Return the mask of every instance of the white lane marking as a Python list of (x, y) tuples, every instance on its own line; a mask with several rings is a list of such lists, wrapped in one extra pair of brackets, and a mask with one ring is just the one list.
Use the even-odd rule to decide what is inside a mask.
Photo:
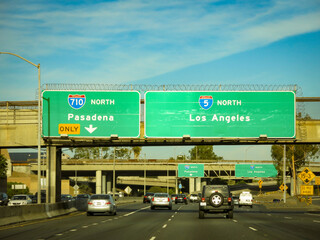
[(167, 226), (167, 224), (165, 224), (165, 226), (164, 224), (162, 228), (166, 228)]
[(171, 221), (171, 219), (168, 219), (168, 221)]
[(235, 222), (239, 222), (237, 220), (233, 220)]
[(98, 223), (92, 223), (92, 225), (98, 225)]
[(113, 218), (116, 219), (118, 219), (118, 217)]
[(292, 217), (283, 217), (286, 219), (292, 219)]
[(266, 214), (269, 216), (271, 216), (271, 214)]
[(58, 234), (55, 235), (57, 236), (62, 236), (64, 234), (60, 233)]
[(174, 215), (170, 216), (173, 218), (174, 218)]
[(258, 230), (252, 227), (250, 227), (248, 228), (254, 231), (258, 231)]
[(69, 231), (73, 232), (77, 231), (77, 229), (72, 229)]
[(88, 226), (82, 226), (82, 228), (88, 228)]
[(317, 220), (313, 220), (313, 222), (318, 223), (320, 223), (320, 221)]
[(145, 209), (151, 208), (149, 207), (145, 207), (137, 210), (124, 215), (123, 216), (127, 217), (128, 216), (135, 213)]
[[(177, 214), (177, 212), (174, 213)], [(180, 211), (180, 208), (179, 209)]]
[(154, 236), (151, 238), (149, 239), (152, 240), (156, 239), (156, 237)]

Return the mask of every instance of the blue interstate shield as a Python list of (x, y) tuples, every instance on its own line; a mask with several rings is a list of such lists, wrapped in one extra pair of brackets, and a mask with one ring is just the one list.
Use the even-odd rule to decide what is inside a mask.
[(86, 101), (86, 99), (85, 95), (79, 95), (77, 94), (73, 95), (69, 94), (68, 98), (68, 102), (71, 107), (75, 109), (79, 109), (83, 107)]
[(212, 96), (200, 96), (199, 101), (200, 106), (204, 109), (207, 110), (213, 105), (213, 100)]

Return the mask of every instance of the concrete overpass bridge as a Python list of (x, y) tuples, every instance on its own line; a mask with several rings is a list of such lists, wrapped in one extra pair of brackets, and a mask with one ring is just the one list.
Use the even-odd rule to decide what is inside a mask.
[[(259, 178), (251, 178), (235, 177), (235, 164), (273, 164), (272, 161), (248, 161), (241, 160), (233, 161), (224, 160), (220, 161), (206, 160), (189, 161), (173, 160), (151, 159), (143, 161), (133, 160), (116, 160), (116, 161), (104, 159), (99, 160), (70, 159), (62, 161), (61, 168), (61, 177), (64, 179), (72, 179), (85, 177), (93, 179), (96, 184), (96, 191), (108, 192), (112, 191), (113, 167), (115, 171), (116, 187), (124, 189), (127, 185), (142, 189), (144, 185), (148, 187), (153, 186), (176, 188), (181, 181), (186, 191), (190, 192), (199, 191), (201, 186), (206, 183), (215, 178), (219, 178), (227, 180), (244, 180), (253, 179), (257, 180)], [(199, 163), (204, 164), (204, 178), (179, 178), (177, 173), (178, 169), (178, 164), (187, 164), (190, 163)], [(317, 175), (320, 176), (320, 162), (315, 162), (308, 165), (308, 168)], [(37, 173), (37, 163), (31, 164), (31, 172)], [(42, 171), (47, 170), (43, 164)], [(303, 171), (304, 167), (296, 170)]]

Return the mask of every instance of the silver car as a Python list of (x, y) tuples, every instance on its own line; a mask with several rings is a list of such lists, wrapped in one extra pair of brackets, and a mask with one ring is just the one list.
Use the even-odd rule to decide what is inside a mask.
[(32, 199), (27, 195), (22, 194), (18, 195), (14, 195), (9, 202), (8, 205), (9, 206), (23, 205), (30, 204), (32, 203)]
[(110, 194), (95, 194), (91, 196), (90, 201), (88, 201), (87, 217), (88, 216), (90, 216), (94, 214), (95, 213), (108, 213), (114, 215), (116, 215), (116, 205), (114, 200)]
[(153, 211), (156, 207), (169, 208), (167, 209), (172, 210), (172, 201), (169, 195), (170, 194), (164, 193), (155, 193), (151, 200), (151, 208)]

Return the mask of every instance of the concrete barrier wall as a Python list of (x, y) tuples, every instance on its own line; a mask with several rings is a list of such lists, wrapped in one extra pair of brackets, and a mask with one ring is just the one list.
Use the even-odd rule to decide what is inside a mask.
[(43, 219), (48, 218), (54, 217), (70, 213), (76, 211), (76, 209), (73, 202), (58, 202), (60, 203), (46, 204), (34, 204), (19, 206), (6, 206), (0, 207), (0, 226), (15, 223), (31, 220)]

